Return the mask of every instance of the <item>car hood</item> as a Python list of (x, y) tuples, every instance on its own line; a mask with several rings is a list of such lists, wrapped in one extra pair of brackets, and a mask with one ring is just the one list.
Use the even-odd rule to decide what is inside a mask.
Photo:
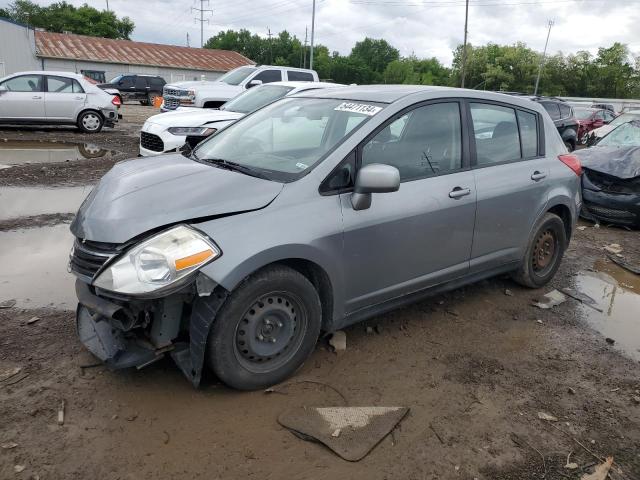
[(241, 118), (245, 114), (223, 110), (216, 110), (196, 108), (191, 108), (183, 110), (178, 110), (171, 112), (163, 113), (150, 117), (146, 122), (162, 125), (166, 127), (195, 127), (200, 126), (214, 122), (225, 121), (233, 121)]
[(640, 147), (627, 147), (599, 146), (597, 145), (586, 149), (578, 150), (573, 152), (580, 160), (582, 167), (622, 179), (630, 179), (640, 176)]
[(211, 217), (229, 215), (263, 208), (275, 199), (283, 188), (283, 184), (196, 162), (178, 153), (130, 160), (118, 163), (107, 173), (84, 201), (71, 225), (71, 231), (78, 238), (107, 243), (123, 243), (145, 232), (173, 224)]
[(603, 137), (615, 128), (610, 125), (604, 125), (602, 126), (597, 128), (591, 131), (598, 137)]

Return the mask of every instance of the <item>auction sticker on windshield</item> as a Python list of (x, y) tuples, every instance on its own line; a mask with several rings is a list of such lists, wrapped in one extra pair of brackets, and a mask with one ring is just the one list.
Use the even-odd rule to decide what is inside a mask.
[(355, 103), (348, 102), (344, 102), (333, 109), (336, 111), (340, 111), (356, 113), (360, 113), (365, 115), (372, 116), (379, 112), (383, 108), (374, 105)]

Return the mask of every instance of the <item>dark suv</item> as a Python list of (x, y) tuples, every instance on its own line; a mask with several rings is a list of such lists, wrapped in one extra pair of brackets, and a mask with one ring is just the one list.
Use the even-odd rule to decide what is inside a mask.
[(540, 103), (549, 114), (569, 151), (575, 150), (578, 140), (579, 123), (575, 116), (573, 109), (568, 103), (561, 99), (554, 97), (534, 96), (516, 92), (503, 92), (502, 93), (526, 97), (533, 101)]
[(576, 146), (578, 137), (579, 123), (575, 116), (573, 109), (569, 104), (562, 100), (550, 97), (532, 97), (531, 99), (541, 104), (549, 114), (569, 151), (573, 151)]
[(143, 105), (151, 105), (156, 97), (161, 97), (164, 85), (166, 84), (165, 80), (160, 76), (142, 75), (118, 75), (107, 83), (100, 84), (97, 86), (103, 89), (114, 88), (120, 92), (119, 96), (121, 101), (130, 100), (137, 100)]

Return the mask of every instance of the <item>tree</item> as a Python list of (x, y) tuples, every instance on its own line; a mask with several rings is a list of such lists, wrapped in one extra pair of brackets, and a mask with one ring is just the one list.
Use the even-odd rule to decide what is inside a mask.
[(393, 47), (384, 39), (372, 39), (367, 37), (363, 40), (356, 43), (351, 52), (350, 57), (361, 60), (375, 72), (382, 74), (389, 63), (400, 58), (399, 51)]
[(383, 75), (384, 83), (389, 84), (410, 84), (414, 83), (415, 76), (413, 63), (410, 60), (404, 59), (402, 60), (394, 60), (387, 65)]
[(46, 7), (42, 7), (29, 0), (17, 0), (0, 12), (0, 14), (17, 22), (44, 29), (53, 32), (68, 32), (85, 35), (118, 39), (129, 39), (135, 27), (133, 21), (127, 17), (119, 19), (113, 11), (100, 11), (85, 4), (80, 7), (76, 7), (64, 1), (53, 3)]

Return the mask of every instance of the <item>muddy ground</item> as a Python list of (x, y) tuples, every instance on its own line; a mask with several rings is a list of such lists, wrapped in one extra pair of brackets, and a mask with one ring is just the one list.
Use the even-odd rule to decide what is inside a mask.
[[(124, 121), (115, 129), (91, 137), (64, 129), (0, 129), (0, 138), (93, 143), (120, 152), (106, 158), (18, 166), (0, 170), (0, 202), (10, 198), (13, 206), (0, 203), (0, 289), (0, 302), (16, 299), (0, 307), (0, 478), (81, 479), (201, 478), (312, 479), (579, 479), (609, 454), (615, 458), (612, 479), (640, 479), (640, 280), (613, 263), (602, 246), (619, 243), (625, 261), (640, 265), (640, 233), (581, 222), (553, 284), (538, 291), (521, 288), (506, 278), (497, 278), (439, 296), (347, 329), (347, 350), (334, 354), (323, 340), (298, 374), (271, 392), (242, 393), (228, 389), (209, 376), (199, 390), (193, 389), (168, 359), (140, 371), (109, 372), (79, 346), (73, 327), (72, 281), (64, 271), (70, 238), (65, 226), (82, 192), (67, 187), (93, 184), (116, 160), (137, 154), (136, 130), (153, 109), (126, 105)], [(345, 404), (356, 406), (408, 406), (411, 410), (398, 427), (359, 463), (344, 462), (323, 446), (298, 439), (277, 423), (277, 417), (288, 408), (300, 406), (337, 406)], [(573, 287), (596, 299), (595, 309), (571, 299), (552, 309), (542, 310), (530, 305), (551, 289)], [(45, 279), (37, 275), (39, 263), (30, 264), (30, 249), (36, 249), (41, 263), (55, 257)], [(539, 411), (557, 417), (556, 423), (539, 419)], [(27, 205), (15, 205), (22, 191), (30, 199)], [(65, 413), (63, 426), (56, 421), (63, 401)], [(567, 469), (564, 464), (576, 462), (578, 469)], [(31, 243), (44, 237), (45, 246)], [(60, 191), (63, 207), (56, 207)]]

